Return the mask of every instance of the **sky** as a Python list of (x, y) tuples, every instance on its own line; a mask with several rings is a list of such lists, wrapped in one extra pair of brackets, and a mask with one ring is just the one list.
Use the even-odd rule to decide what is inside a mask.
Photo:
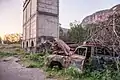
[[(70, 22), (74, 22), (76, 20), (81, 22), (83, 18), (84, 19), (87, 16), (97, 11), (111, 8), (112, 7), (115, 5), (120, 3), (120, 0), (60, 0), (60, 19), (59, 19), (61, 26), (65, 28), (69, 28), (69, 24)], [(22, 33), (22, 10), (23, 0), (0, 0), (0, 36), (3, 36), (4, 34), (13, 33)]]

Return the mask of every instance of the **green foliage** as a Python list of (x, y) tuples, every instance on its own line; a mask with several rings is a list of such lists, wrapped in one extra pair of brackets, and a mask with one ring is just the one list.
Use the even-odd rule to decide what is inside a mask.
[(106, 69), (100, 71), (96, 70), (92, 70), (91, 68), (94, 68), (90, 65), (86, 65), (88, 66), (83, 70), (85, 71), (81, 72), (76, 68), (74, 67), (70, 67), (66, 69), (59, 70), (59, 69), (58, 67), (52, 68), (54, 69), (48, 68), (45, 66), (46, 62), (46, 57), (49, 55), (44, 55), (44, 56), (40, 54), (25, 54), (22, 60), (24, 60), (28, 62), (30, 64), (26, 67), (31, 68), (42, 68), (46, 73), (47, 71), (47, 78), (56, 78), (62, 80), (119, 80), (120, 78), (120, 72), (113, 69), (108, 65), (107, 64)]
[[(48, 78), (56, 78), (62, 80), (119, 80), (120, 78), (120, 72), (113, 69), (108, 65), (107, 64), (106, 69), (99, 71), (95, 70), (91, 71), (91, 67), (92, 68), (89, 64), (86, 68), (82, 73), (78, 71), (79, 70), (74, 67), (69, 67), (68, 69), (64, 69), (60, 70), (57, 68), (53, 68), (53, 69), (45, 67), (46, 61), (46, 57), (47, 59), (48, 54), (45, 55), (36, 53), (37, 54), (24, 53), (26, 54), (20, 54), (22, 55), (22, 59), (20, 59), (30, 64), (26, 67), (31, 68), (40, 68), (44, 69), (44, 71), (48, 73), (47, 79)], [(6, 53), (0, 52), (0, 57), (7, 57), (17, 55), (14, 53)]]
[(60, 27), (59, 28), (59, 38), (66, 42), (70, 41), (69, 40), (68, 33), (67, 33), (69, 29), (64, 28)]
[(70, 76), (70, 79), (73, 80), (79, 80), (81, 77), (81, 72), (76, 69), (77, 68), (71, 67), (67, 69), (63, 72), (68, 76)]
[(96, 33), (97, 33), (100, 28), (98, 24), (88, 24), (85, 26), (84, 27), (86, 31), (86, 35), (87, 33), (86, 38), (88, 39), (92, 37), (90, 36), (92, 36)]
[(25, 62), (29, 63), (28, 64), (27, 67), (30, 68), (42, 68), (45, 64), (46, 59), (46, 55), (42, 56), (44, 55), (39, 53), (40, 54), (36, 53), (33, 53), (35, 54), (28, 54), (23, 56), (25, 57), (22, 57), (22, 61)]
[(85, 28), (83, 28), (81, 24), (77, 24), (71, 23), (70, 26), (71, 28), (68, 32), (69, 37), (71, 41), (76, 42), (82, 42), (86, 39), (87, 33)]
[(12, 53), (0, 52), (0, 58), (12, 56), (17, 55), (17, 53)]
[(48, 78), (54, 78), (54, 77), (58, 78), (62, 78), (62, 80), (119, 80), (120, 78), (120, 72), (116, 70), (112, 69), (108, 66), (106, 67), (107, 68), (100, 71), (97, 70), (91, 71), (91, 67), (89, 65), (82, 73), (75, 68), (76, 67), (71, 67), (67, 69), (59, 70), (57, 69), (59, 68), (55, 68), (53, 69), (47, 68), (45, 71), (49, 73), (48, 76)]

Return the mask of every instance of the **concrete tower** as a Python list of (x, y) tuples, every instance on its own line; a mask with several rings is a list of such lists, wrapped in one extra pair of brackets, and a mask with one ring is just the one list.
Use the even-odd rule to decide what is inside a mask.
[(22, 47), (28, 51), (35, 51), (39, 50), (39, 47), (40, 43), (44, 42), (44, 41), (50, 37), (57, 37), (58, 39), (59, 35), (59, 0), (25, 0), (23, 7), (23, 32)]

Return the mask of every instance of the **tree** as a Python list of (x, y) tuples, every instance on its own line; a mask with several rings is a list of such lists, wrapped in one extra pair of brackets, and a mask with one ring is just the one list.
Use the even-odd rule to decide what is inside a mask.
[(90, 41), (99, 41), (101, 44), (102, 45), (106, 46), (112, 49), (114, 52), (119, 53), (120, 53), (120, 13), (118, 12), (115, 13), (109, 16), (107, 20), (103, 22), (100, 22), (96, 24), (95, 23), (92, 29), (92, 25), (94, 24), (91, 24), (87, 27), (89, 27), (88, 30), (90, 33), (90, 34), (87, 40)]
[(81, 26), (83, 25), (76, 23), (70, 23), (70, 26), (72, 28), (68, 31), (69, 39), (73, 42), (77, 42), (81, 43), (81, 42), (85, 41), (87, 34), (86, 29)]
[(59, 30), (59, 38), (66, 42), (69, 42), (68, 31), (69, 29), (64, 28), (60, 27)]
[(21, 35), (16, 33), (14, 34), (8, 34), (4, 36), (4, 42), (7, 44), (16, 43), (20, 43), (21, 39)]
[(2, 42), (2, 38), (0, 36), (0, 45)]

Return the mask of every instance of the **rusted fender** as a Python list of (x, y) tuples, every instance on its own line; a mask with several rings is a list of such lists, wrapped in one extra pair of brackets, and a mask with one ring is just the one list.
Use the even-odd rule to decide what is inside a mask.
[(75, 54), (71, 56), (71, 66), (73, 66), (77, 68), (81, 71), (83, 71), (84, 64), (85, 60), (85, 56), (82, 56)]

